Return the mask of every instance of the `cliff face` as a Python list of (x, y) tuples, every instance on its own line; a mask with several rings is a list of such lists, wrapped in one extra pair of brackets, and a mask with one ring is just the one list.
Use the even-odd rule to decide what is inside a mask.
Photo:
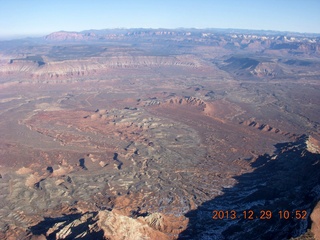
[(165, 57), (151, 56), (112, 56), (110, 57), (97, 57), (85, 58), (74, 60), (54, 61), (50, 60), (39, 64), (39, 61), (31, 61), (27, 59), (23, 60), (12, 60), (8, 63), (4, 64), (0, 67), (0, 76), (4, 77), (22, 77), (31, 80), (74, 80), (83, 78), (100, 77), (113, 70), (132, 69), (146, 69), (163, 67), (188, 68), (195, 69), (201, 66), (198, 60), (187, 56), (186, 57), (174, 56)]

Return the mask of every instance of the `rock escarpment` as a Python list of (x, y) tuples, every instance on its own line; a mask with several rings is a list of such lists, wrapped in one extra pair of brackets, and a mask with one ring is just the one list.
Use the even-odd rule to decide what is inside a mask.
[(113, 70), (130, 69), (146, 69), (164, 67), (193, 68), (197, 68), (201, 66), (201, 63), (196, 59), (186, 56), (118, 56), (104, 57), (94, 57), (86, 58), (79, 56), (80, 59), (75, 60), (71, 59), (61, 61), (57, 61), (48, 59), (44, 61), (32, 61), (28, 59), (11, 59), (8, 63), (0, 65), (0, 76), (7, 77), (14, 76), (27, 77), (28, 79), (39, 80), (62, 79), (60, 80), (73, 79), (77, 79), (85, 77), (97, 77), (107, 73)]

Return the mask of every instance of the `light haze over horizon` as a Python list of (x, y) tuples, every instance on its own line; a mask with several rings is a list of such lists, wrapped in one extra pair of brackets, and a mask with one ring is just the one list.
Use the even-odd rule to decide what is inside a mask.
[(256, 0), (182, 0), (157, 0), (152, 1), (142, 0), (131, 1), (127, 0), (108, 1), (100, 0), (93, 1), (73, 0), (40, 1), (36, 0), (14, 0), (8, 1), (0, 0), (0, 38), (12, 38), (20, 36), (41, 36), (57, 31), (79, 31), (93, 29), (124, 28), (202, 28), (222, 28), (264, 30), (286, 31), (306, 33), (320, 33), (320, 0), (270, 0), (266, 1)]

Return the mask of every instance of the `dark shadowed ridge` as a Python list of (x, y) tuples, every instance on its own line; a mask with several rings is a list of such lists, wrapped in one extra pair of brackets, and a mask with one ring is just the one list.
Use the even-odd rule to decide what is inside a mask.
[[(29, 231), (34, 235), (46, 235), (47, 231), (51, 228), (56, 224), (61, 223), (58, 229), (52, 232), (45, 238), (51, 240), (58, 239), (57, 234), (59, 230), (65, 227), (81, 217), (81, 214), (76, 214), (72, 214), (61, 217), (53, 218), (44, 218), (44, 220), (33, 227), (29, 228)], [(74, 224), (72, 226), (72, 233), (68, 235), (68, 239), (84, 239), (88, 240), (93, 239), (103, 239), (103, 231), (90, 231), (90, 225), (95, 223), (94, 217), (98, 214), (94, 211), (91, 218), (87, 219), (88, 220), (78, 225)]]
[[(280, 143), (275, 145), (276, 149), (275, 155), (271, 156), (266, 154), (258, 158), (252, 165), (256, 169), (252, 172), (234, 178), (239, 182), (234, 187), (223, 189), (224, 194), (204, 203), (195, 210), (188, 212), (185, 216), (189, 218), (189, 223), (187, 229), (179, 235), (179, 239), (282, 239), (288, 239), (292, 237), (296, 237), (306, 232), (311, 225), (310, 214), (312, 210), (320, 198), (320, 154), (315, 154), (311, 153), (306, 150), (306, 138), (305, 136), (295, 142), (291, 143)], [(233, 220), (232, 219), (212, 220), (213, 210), (219, 210), (228, 211), (235, 210), (237, 213), (237, 218)], [(259, 219), (261, 210), (271, 210), (273, 214), (271, 220)], [(307, 220), (295, 219), (295, 210), (307, 210)], [(287, 210), (293, 212), (290, 219), (280, 219), (279, 210)], [(253, 210), (255, 214), (254, 220), (243, 219), (243, 211)]]

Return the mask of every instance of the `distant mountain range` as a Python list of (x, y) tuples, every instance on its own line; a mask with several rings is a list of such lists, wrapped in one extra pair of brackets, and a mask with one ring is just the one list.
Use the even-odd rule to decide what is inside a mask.
[(51, 33), (43, 38), (47, 41), (120, 41), (151, 41), (161, 41), (166, 40), (175, 42), (217, 46), (229, 49), (235, 49), (252, 50), (260, 52), (267, 50), (283, 50), (286, 52), (290, 51), (293, 54), (320, 54), (320, 35), (314, 34), (306, 34), (286, 32), (267, 31), (247, 30), (219, 29), (106, 29), (104, 30), (88, 30), (80, 32), (70, 32), (62, 31)]
[[(221, 29), (106, 29), (104, 30), (88, 30), (80, 32), (69, 32), (63, 31), (55, 32), (41, 38), (28, 39), (3, 42), (0, 46), (0, 51), (8, 55), (6, 60), (4, 60), (0, 69), (0, 77), (5, 78), (17, 75), (34, 79), (73, 79), (82, 77), (103, 75), (111, 69), (146, 67), (177, 66), (192, 67), (209, 67), (213, 64), (237, 78), (249, 79), (254, 78), (290, 78), (294, 79), (305, 78), (319, 79), (320, 36), (289, 33), (285, 32)], [(195, 61), (196, 57), (190, 57), (198, 48), (202, 49), (202, 61)], [(207, 54), (208, 49), (218, 56)], [(182, 59), (177, 56), (187, 55)]]
[(136, 28), (132, 29), (114, 29), (92, 30), (87, 30), (79, 32), (67, 31), (62, 31), (54, 32), (44, 37), (44, 39), (49, 40), (95, 40), (112, 39), (121, 37), (144, 36), (179, 36), (200, 37), (204, 37), (208, 38), (219, 35), (223, 35), (230, 34), (233, 36), (250, 35), (254, 38), (258, 36), (260, 37), (264, 37), (269, 39), (273, 39), (281, 36), (285, 38), (313, 38), (320, 39), (320, 34), (305, 33), (285, 32), (273, 31), (259, 30), (225, 29), (187, 29), (183, 28), (175, 29), (153, 29)]

